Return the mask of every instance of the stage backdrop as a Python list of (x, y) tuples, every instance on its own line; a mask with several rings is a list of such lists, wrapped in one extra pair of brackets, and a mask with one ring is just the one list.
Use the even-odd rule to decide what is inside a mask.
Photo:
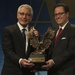
[[(25, 3), (25, 4), (29, 4), (33, 7), (34, 13), (33, 19), (31, 23), (30, 22), (30, 26), (35, 26), (35, 28), (39, 31), (41, 35), (41, 40), (43, 36), (46, 31), (47, 31), (48, 27), (56, 28), (55, 27), (57, 26), (54, 20), (53, 12), (53, 8), (56, 3), (62, 2), (67, 3), (70, 7), (71, 14), (70, 17), (70, 22), (75, 24), (75, 14), (74, 16), (75, 10), (74, 11), (75, 3), (74, 5), (75, 1), (75, 0), (67, 0), (69, 1), (65, 0), (0, 0), (0, 73), (2, 68), (4, 56), (2, 50), (1, 42), (2, 42), (1, 38), (1, 34), (2, 28), (8, 25), (15, 24), (17, 21), (16, 14), (18, 6)], [(42, 75), (46, 75), (46, 72), (41, 72), (40, 74)]]

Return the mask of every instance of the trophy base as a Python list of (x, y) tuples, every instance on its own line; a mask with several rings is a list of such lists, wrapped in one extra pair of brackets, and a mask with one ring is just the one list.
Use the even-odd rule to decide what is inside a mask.
[(47, 70), (42, 68), (42, 65), (46, 65), (46, 63), (45, 62), (41, 63), (36, 63), (38, 62), (34, 63), (36, 65), (32, 67), (32, 70), (36, 72), (37, 71), (47, 71)]
[(45, 58), (44, 54), (31, 54), (29, 58), (27, 59), (31, 61), (29, 62), (36, 63), (41, 63), (45, 62)]
[(30, 60), (31, 64), (32, 63), (36, 65), (33, 67), (34, 70), (43, 71), (45, 70), (41, 68), (43, 66), (41, 65), (46, 65), (45, 59), (46, 61), (44, 54), (31, 54), (29, 58), (27, 59)]

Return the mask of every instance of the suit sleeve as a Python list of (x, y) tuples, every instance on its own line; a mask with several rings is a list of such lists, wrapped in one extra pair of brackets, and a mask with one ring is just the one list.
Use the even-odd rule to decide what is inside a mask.
[(11, 32), (7, 29), (4, 28), (2, 34), (2, 46), (4, 54), (6, 59), (9, 60), (14, 63), (18, 65), (19, 65), (19, 61), (20, 57), (18, 56), (17, 55), (14, 50), (13, 40), (12, 37)]

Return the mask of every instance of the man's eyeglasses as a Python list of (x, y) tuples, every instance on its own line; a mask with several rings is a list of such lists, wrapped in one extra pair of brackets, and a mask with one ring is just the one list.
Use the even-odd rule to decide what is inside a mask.
[(65, 13), (67, 12), (61, 12), (59, 13), (54, 14), (54, 16), (58, 16), (59, 15), (60, 16), (64, 14)]
[(23, 15), (30, 17), (32, 15), (27, 13), (26, 14), (22, 12), (20, 12), (18, 13), (22, 16), (25, 16)]

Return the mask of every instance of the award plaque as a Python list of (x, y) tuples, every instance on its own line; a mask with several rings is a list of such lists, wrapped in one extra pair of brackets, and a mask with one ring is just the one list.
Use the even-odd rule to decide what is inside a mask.
[(39, 41), (39, 38), (38, 37), (34, 35), (33, 31), (35, 30), (34, 27), (32, 27), (28, 34), (30, 41), (30, 45), (35, 49), (34, 52), (31, 53), (29, 58), (27, 59), (31, 61), (30, 62), (34, 63), (35, 65), (35, 66), (39, 67), (40, 65), (40, 67), (45, 64), (46, 64), (45, 52), (49, 47), (54, 36), (54, 32), (51, 27), (49, 27), (42, 40), (43, 41)]

